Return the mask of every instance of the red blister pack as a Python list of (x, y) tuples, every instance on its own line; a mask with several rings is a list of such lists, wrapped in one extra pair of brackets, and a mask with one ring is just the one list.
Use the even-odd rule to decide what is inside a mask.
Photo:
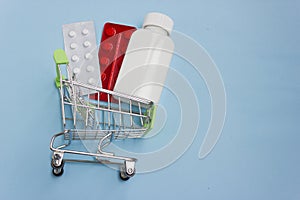
[[(136, 27), (119, 24), (111, 23), (107, 22), (104, 26), (102, 34), (101, 43), (99, 49), (98, 56), (99, 60), (101, 77), (102, 83), (102, 88), (112, 91), (114, 88), (124, 57), (130, 38), (132, 34), (136, 29)], [(104, 94), (100, 94), (100, 101), (108, 101), (108, 96)], [(91, 96), (91, 98), (97, 100), (99, 95), (95, 94)]]

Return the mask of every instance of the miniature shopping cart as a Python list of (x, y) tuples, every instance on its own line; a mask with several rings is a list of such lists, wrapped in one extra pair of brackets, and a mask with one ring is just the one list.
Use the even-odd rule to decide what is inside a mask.
[[(141, 138), (153, 127), (153, 118), (155, 111), (155, 107), (152, 102), (148, 100), (111, 91), (78, 82), (70, 70), (68, 58), (63, 50), (59, 49), (54, 52), (54, 59), (56, 63), (57, 76), (56, 81), (56, 85), (59, 90), (62, 116), (63, 132), (54, 135), (51, 140), (50, 148), (53, 152), (51, 163), (53, 175), (59, 176), (63, 174), (65, 161), (72, 161), (64, 158), (64, 154), (70, 154), (81, 155), (80, 158), (87, 156), (94, 157), (93, 162), (105, 164), (119, 164), (120, 176), (122, 180), (127, 180), (135, 174), (135, 164), (137, 160), (134, 158), (118, 156), (113, 153), (104, 150), (113, 140), (131, 138)], [(70, 149), (72, 140), (91, 140), (96, 141), (97, 146), (95, 152), (82, 151)], [(99, 97), (105, 95), (107, 100), (102, 102)], [(82, 95), (82, 90), (89, 91), (87, 95)], [(74, 161), (91, 162), (90, 160), (84, 160), (78, 159)], [(61, 142), (55, 140), (61, 136)]]

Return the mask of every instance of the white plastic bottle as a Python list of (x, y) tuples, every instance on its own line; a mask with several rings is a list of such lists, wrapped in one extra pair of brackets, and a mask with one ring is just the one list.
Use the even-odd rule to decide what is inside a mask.
[(144, 19), (143, 28), (138, 30), (133, 33), (129, 42), (126, 52), (114, 89), (116, 91), (152, 100), (154, 103), (158, 103), (160, 98), (164, 83), (167, 75), (168, 69), (174, 50), (174, 44), (172, 40), (169, 36), (171, 33), (173, 26), (173, 22), (171, 18), (161, 13), (148, 13)]

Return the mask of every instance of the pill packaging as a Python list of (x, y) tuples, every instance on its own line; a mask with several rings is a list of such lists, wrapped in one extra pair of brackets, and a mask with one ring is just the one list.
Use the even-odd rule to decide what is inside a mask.
[[(109, 90), (113, 90), (121, 67), (128, 44), (132, 34), (136, 29), (136, 27), (119, 24), (107, 22), (103, 28), (101, 42), (98, 53), (98, 56), (100, 67), (102, 86), (105, 89)], [(100, 93), (100, 100), (107, 101), (108, 96)], [(98, 99), (97, 94), (90, 98)]]
[[(100, 72), (99, 62), (98, 57), (98, 49), (97, 47), (95, 30), (93, 21), (89, 21), (85, 22), (81, 22), (63, 25), (63, 29), (64, 45), (66, 54), (70, 62), (69, 63), (70, 68), (75, 78), (79, 82), (95, 86), (101, 86), (101, 81), (99, 76)], [(85, 95), (94, 93), (95, 92), (83, 89), (80, 91), (81, 95)]]

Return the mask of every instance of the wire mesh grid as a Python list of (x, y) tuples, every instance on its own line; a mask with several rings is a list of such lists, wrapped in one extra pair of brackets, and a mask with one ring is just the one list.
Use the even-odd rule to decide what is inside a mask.
[[(70, 130), (69, 132), (65, 134), (65, 139), (70, 139), (74, 140), (78, 139), (85, 140), (93, 140), (106, 139), (108, 142), (114, 139), (137, 138), (141, 137), (146, 133), (149, 128), (149, 124), (151, 120), (150, 115), (150, 111), (153, 106), (151, 101), (136, 97), (107, 90), (78, 82), (77, 82), (75, 77), (70, 75), (67, 65), (67, 69), (70, 79), (61, 79), (60, 91), (62, 108), (62, 117), (64, 128)], [(89, 90), (89, 95), (82, 95), (83, 90)], [(106, 101), (101, 100), (100, 97), (106, 96)]]

